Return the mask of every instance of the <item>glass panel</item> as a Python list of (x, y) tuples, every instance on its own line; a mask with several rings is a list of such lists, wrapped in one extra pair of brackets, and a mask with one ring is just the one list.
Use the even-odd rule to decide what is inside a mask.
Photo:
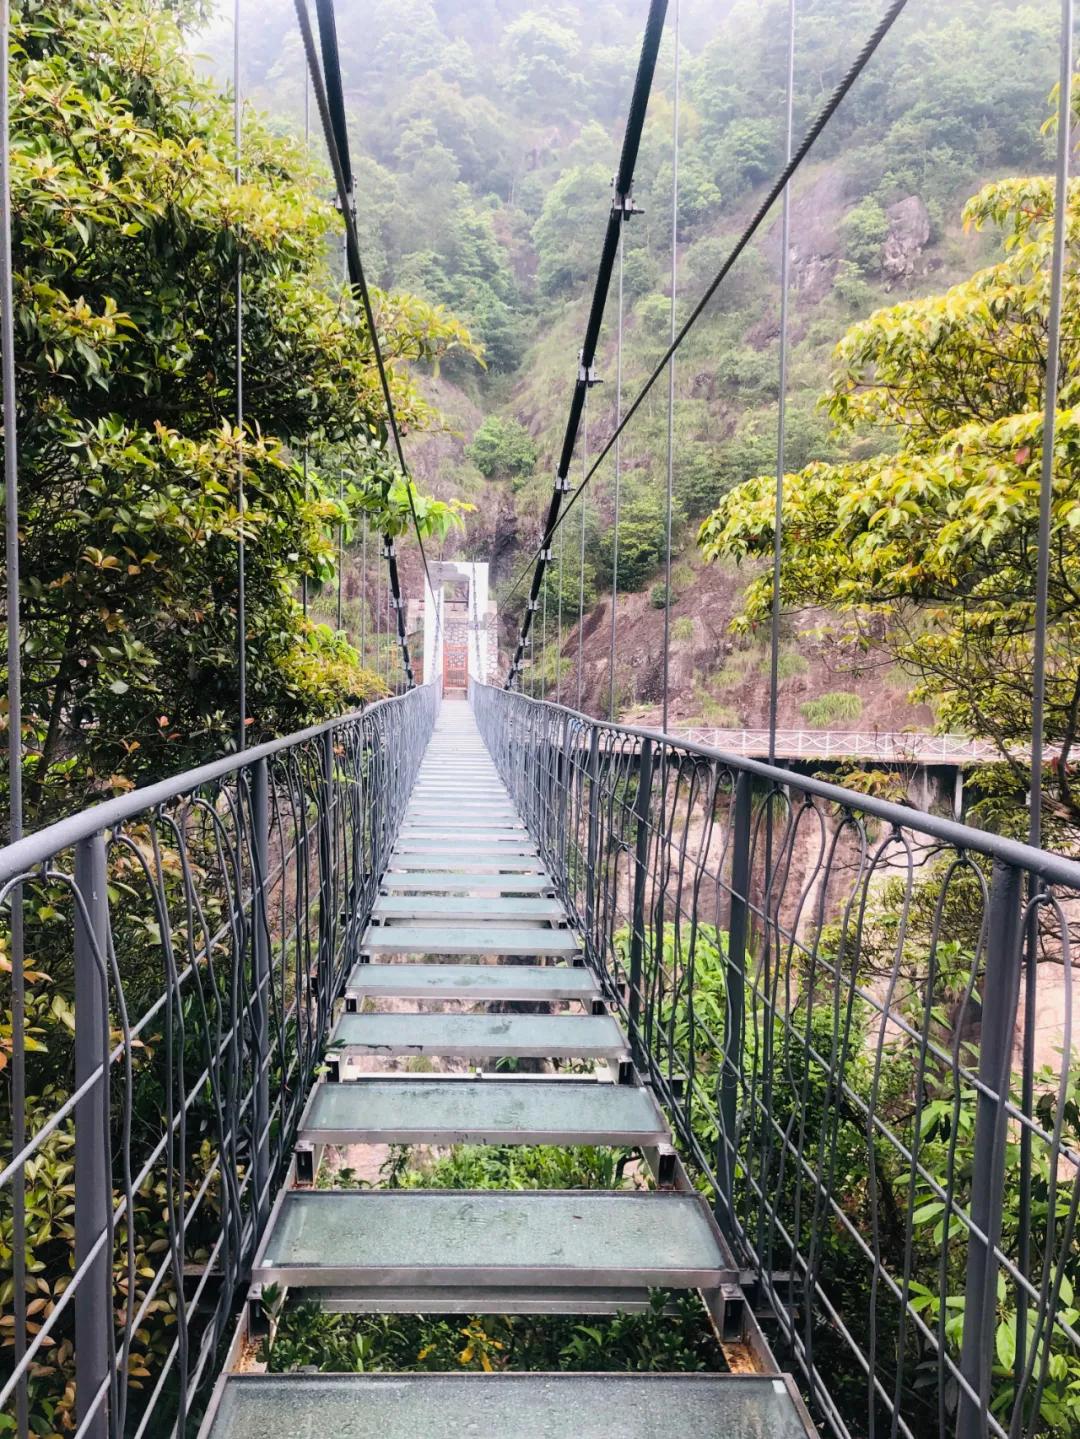
[(374, 1191), (370, 1192), (294, 1191), (287, 1196), (263, 1257), (266, 1268), (442, 1269), (515, 1267), (550, 1271), (554, 1283), (559, 1271), (588, 1269), (639, 1275), (646, 1271), (708, 1270), (723, 1267), (723, 1259), (705, 1210), (696, 1197), (665, 1192), (554, 1192)]
[(372, 1131), (482, 1135), (506, 1138), (518, 1133), (559, 1133), (567, 1136), (567, 1142), (590, 1142), (589, 1136), (603, 1134), (656, 1136), (663, 1131), (663, 1121), (649, 1094), (641, 1088), (606, 1083), (523, 1081), (369, 1081), (322, 1086), (304, 1127), (307, 1135), (320, 1128), (340, 1132), (355, 1128)]
[(784, 1384), (768, 1378), (732, 1376), (540, 1375), (439, 1375), (399, 1376), (305, 1376), (240, 1378), (230, 1380), (211, 1430), (212, 1439), (266, 1439), (266, 1435), (287, 1433), (297, 1439), (368, 1439), (377, 1433), (381, 1439), (455, 1439), (497, 1435), (504, 1439), (653, 1439), (660, 1433), (676, 1433), (683, 1439), (801, 1439), (808, 1433)]

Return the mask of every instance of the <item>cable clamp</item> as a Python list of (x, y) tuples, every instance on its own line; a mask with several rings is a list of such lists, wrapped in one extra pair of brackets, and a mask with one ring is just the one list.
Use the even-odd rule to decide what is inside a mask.
[(396, 555), (396, 549), (393, 543), (388, 544), (384, 544), (382, 548), (382, 556), (385, 558), (394, 558)]
[(396, 610), (403, 610), (408, 606), (405, 598), (391, 597), (390, 602), (391, 607)]
[(613, 177), (612, 184), (613, 191), (612, 206), (613, 212), (620, 213), (623, 219), (627, 220), (635, 215), (644, 213), (643, 209), (635, 204), (632, 192), (622, 195), (615, 191), (615, 186), (617, 177)]
[(578, 384), (584, 383), (589, 389), (604, 382), (599, 378), (595, 364), (588, 367), (579, 362)]
[(539, 599), (534, 599), (530, 598), (526, 604), (526, 608), (528, 611), (537, 612), (540, 608), (540, 603)]
[(550, 548), (541, 548), (538, 554), (538, 560), (545, 562), (551, 562), (553, 559), (553, 550)]
[(573, 488), (573, 484), (569, 476), (561, 476), (557, 475), (555, 479), (555, 484), (554, 488), (557, 493), (569, 493)]

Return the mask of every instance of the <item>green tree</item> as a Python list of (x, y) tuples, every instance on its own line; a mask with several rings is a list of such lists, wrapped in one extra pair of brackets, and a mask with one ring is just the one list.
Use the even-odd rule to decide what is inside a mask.
[[(278, 731), (343, 708), (373, 691), (352, 650), (329, 630), (306, 624), (295, 596), (302, 577), (327, 578), (334, 562), (330, 532), (342, 518), (335, 477), (313, 465), (305, 481), (298, 458), (301, 444), (350, 456), (356, 503), (379, 529), (405, 530), (409, 496), (386, 468), (381, 398), (369, 339), (326, 267), (335, 212), (312, 197), (319, 180), (298, 148), (249, 118), (243, 135), (243, 183), (233, 181), (231, 106), (191, 68), (181, 26), (199, 7), (138, 0), (102, 7), (91, 0), (26, 0), (14, 24), (13, 221), (18, 387), (28, 801), (36, 821), (105, 787), (122, 788), (220, 749), (235, 734), (237, 549), (246, 540), (249, 709), (253, 736)], [(410, 429), (433, 420), (405, 366), (471, 343), (460, 324), (412, 297), (374, 296), (400, 418)], [(245, 426), (235, 428), (235, 276), (238, 259), (244, 268)], [(422, 504), (427, 526), (437, 530), (450, 522), (446, 506)]]
[(468, 452), (477, 467), (486, 478), (522, 478), (531, 473), (537, 463), (538, 453), (534, 440), (526, 428), (515, 420), (491, 416), (484, 421), (477, 431)]
[[(884, 309), (852, 328), (841, 342), (826, 404), (836, 425), (850, 436), (868, 435), (877, 454), (839, 464), (813, 463), (785, 481), (782, 598), (788, 607), (825, 606), (847, 618), (855, 643), (882, 643), (914, 678), (916, 699), (934, 703), (940, 726), (992, 739), (1019, 777), (1031, 720), (1035, 562), (1040, 487), (1053, 186), (1045, 177), (990, 183), (966, 205), (966, 225), (996, 228), (1004, 238), (1004, 257), (945, 294)], [(1068, 764), (1080, 727), (1080, 423), (1080, 289), (1070, 277), (1066, 291), (1054, 458), (1045, 741), (1062, 749), (1053, 779), (1057, 815), (1076, 823), (1080, 806)], [(708, 556), (755, 557), (772, 553), (774, 479), (765, 474), (732, 490), (701, 528), (701, 542)], [(765, 617), (771, 602), (771, 579), (763, 574), (748, 587), (745, 620)], [(1068, 210), (1069, 257), (1080, 250), (1080, 184), (1072, 182)]]
[(564, 173), (551, 187), (544, 200), (541, 213), (533, 229), (533, 240), (538, 256), (537, 283), (543, 293), (553, 295), (583, 283), (595, 270), (605, 208), (610, 202), (610, 173), (599, 163), (575, 166)]
[(844, 217), (842, 228), (849, 261), (864, 273), (877, 271), (880, 267), (882, 246), (888, 234), (888, 220), (880, 204), (869, 196)]

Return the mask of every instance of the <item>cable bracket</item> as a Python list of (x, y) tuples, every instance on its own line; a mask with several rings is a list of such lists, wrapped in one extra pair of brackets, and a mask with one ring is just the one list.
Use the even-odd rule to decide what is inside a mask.
[(613, 177), (612, 182), (613, 195), (612, 202), (612, 212), (620, 213), (624, 221), (629, 219), (638, 214), (643, 214), (644, 210), (635, 204), (632, 191), (625, 194), (620, 194), (615, 190), (615, 186), (617, 177)]

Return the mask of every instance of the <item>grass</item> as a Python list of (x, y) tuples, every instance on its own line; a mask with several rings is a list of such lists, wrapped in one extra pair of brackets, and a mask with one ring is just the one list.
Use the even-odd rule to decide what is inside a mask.
[[(788, 680), (804, 674), (809, 670), (809, 663), (804, 656), (794, 649), (782, 648), (778, 656), (778, 680), (783, 681)], [(764, 674), (768, 675), (770, 671), (770, 654), (766, 653), (761, 659), (761, 669)]]
[(834, 691), (804, 702), (800, 707), (800, 713), (807, 724), (815, 728), (827, 728), (838, 723), (857, 720), (862, 714), (862, 701), (856, 693), (844, 691)]

